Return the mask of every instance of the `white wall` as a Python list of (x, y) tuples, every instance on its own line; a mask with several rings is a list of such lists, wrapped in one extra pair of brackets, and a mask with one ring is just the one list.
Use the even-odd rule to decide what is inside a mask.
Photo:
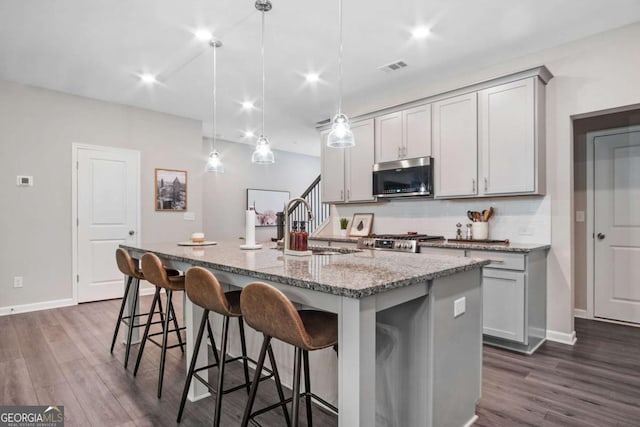
[[(353, 117), (362, 114), (446, 91), (477, 82), (544, 64), (555, 76), (547, 86), (546, 123), (547, 155), (546, 161), (547, 179), (547, 200), (541, 204), (541, 208), (548, 203), (552, 246), (548, 258), (548, 328), (555, 339), (570, 342), (574, 333), (573, 320), (574, 296), (573, 201), (573, 145), (572, 116), (640, 103), (640, 23), (623, 28), (512, 60), (488, 68), (465, 73), (453, 78), (444, 78), (437, 84), (422, 83), (418, 81), (407, 81), (405, 90), (385, 91), (384, 86), (371, 95), (371, 100), (368, 104), (349, 109)], [(367, 208), (361, 206), (360, 211), (381, 212), (383, 217), (387, 208)]]
[[(247, 188), (268, 190), (289, 191), (292, 198), (299, 196), (320, 173), (320, 158), (298, 154), (279, 151), (274, 151), (276, 163), (272, 165), (255, 165), (250, 162), (254, 146), (223, 141), (216, 141), (216, 148), (222, 156), (225, 169), (224, 174), (209, 173), (205, 175), (203, 196), (205, 216), (203, 223), (205, 235), (211, 240), (236, 240), (245, 234), (245, 220), (244, 211), (247, 205), (246, 194)], [(276, 236), (276, 227), (257, 227), (256, 232), (256, 241), (264, 241)], [(205, 139), (203, 146), (203, 158), (206, 159), (210, 150), (210, 139)]]
[[(0, 81), (0, 198), (2, 202), (0, 250), (0, 308), (72, 298), (71, 265), (71, 168), (72, 142), (141, 150), (141, 202), (142, 222), (141, 239), (146, 243), (161, 240), (183, 240), (192, 232), (202, 228), (202, 189), (201, 122), (83, 98), (8, 82)], [(154, 212), (154, 167), (185, 169), (189, 172), (188, 191), (189, 210), (195, 213), (196, 221), (184, 221), (181, 213)], [(34, 187), (16, 187), (17, 174), (34, 176)], [(13, 288), (13, 276), (24, 276), (24, 288)]]

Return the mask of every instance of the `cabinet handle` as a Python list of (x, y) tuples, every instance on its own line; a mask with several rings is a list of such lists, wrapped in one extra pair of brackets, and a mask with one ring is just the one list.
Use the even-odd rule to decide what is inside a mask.
[(340, 200), (343, 201), (344, 201), (344, 190), (341, 190)]
[(350, 199), (350, 189), (348, 189), (347, 192), (347, 199), (351, 200)]
[(488, 191), (488, 180), (485, 176), (484, 179), (484, 191)]
[(493, 264), (503, 264), (506, 262), (503, 260), (495, 260), (489, 259), (489, 261)]
[(476, 193), (476, 180), (474, 179), (472, 179), (472, 193)]
[(401, 159), (401, 147), (398, 147), (397, 150), (397, 158), (400, 159)]
[(403, 158), (406, 158), (407, 154), (406, 149), (406, 147), (402, 147), (401, 150), (402, 148), (402, 154)]

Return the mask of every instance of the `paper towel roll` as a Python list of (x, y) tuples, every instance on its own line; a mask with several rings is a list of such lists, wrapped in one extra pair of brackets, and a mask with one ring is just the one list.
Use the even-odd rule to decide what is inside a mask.
[(251, 246), (255, 245), (255, 220), (256, 218), (254, 210), (246, 210), (245, 233), (245, 244)]

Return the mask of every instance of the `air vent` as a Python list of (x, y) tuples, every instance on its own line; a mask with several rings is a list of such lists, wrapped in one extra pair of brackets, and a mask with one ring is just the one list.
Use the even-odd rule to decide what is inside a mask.
[(400, 60), (392, 63), (388, 64), (378, 67), (379, 70), (386, 72), (390, 72), (399, 70), (403, 68), (407, 67), (407, 65), (404, 61)]

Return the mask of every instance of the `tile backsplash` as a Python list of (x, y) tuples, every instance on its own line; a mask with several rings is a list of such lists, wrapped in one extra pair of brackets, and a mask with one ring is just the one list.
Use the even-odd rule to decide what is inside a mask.
[(374, 212), (373, 233), (404, 233), (411, 231), (435, 235), (442, 235), (447, 238), (455, 238), (456, 223), (460, 222), (464, 225), (470, 222), (466, 215), (467, 210), (481, 211), (493, 207), (495, 213), (489, 221), (489, 239), (508, 239), (513, 242), (524, 243), (550, 243), (550, 197), (524, 197), (485, 199), (443, 200), (403, 199), (382, 203), (350, 205), (331, 205), (332, 226), (326, 228), (322, 234), (338, 234), (340, 217), (345, 217), (351, 220), (353, 213)]

